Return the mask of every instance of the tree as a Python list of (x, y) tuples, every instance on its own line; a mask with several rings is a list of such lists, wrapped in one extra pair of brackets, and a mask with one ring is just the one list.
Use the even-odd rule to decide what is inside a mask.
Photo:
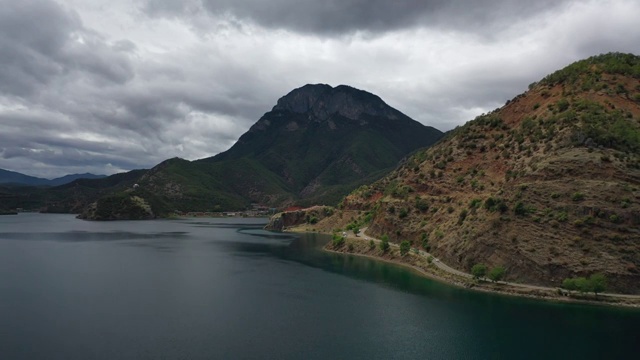
[(409, 241), (405, 240), (401, 242), (400, 246), (400, 250), (401, 256), (405, 256), (409, 251), (410, 249), (410, 245)]
[(573, 290), (577, 290), (577, 288), (576, 283), (574, 278), (567, 278), (563, 280), (562, 287), (566, 289), (571, 291)]
[(430, 251), (430, 248), (428, 234), (426, 233), (422, 233), (421, 238), (421, 244), (423, 248), (427, 251)]
[(597, 292), (602, 292), (606, 290), (607, 280), (604, 274), (600, 273), (595, 273), (590, 276), (589, 281), (591, 288), (591, 292), (592, 290), (597, 297)]
[(387, 235), (383, 235), (381, 238), (380, 249), (384, 252), (386, 253), (389, 249), (390, 245), (389, 244), (389, 240)]
[(332, 240), (332, 241), (334, 248), (338, 248), (343, 246), (345, 243), (345, 239), (342, 235), (338, 234), (334, 234)]
[(489, 273), (488, 276), (492, 281), (496, 282), (501, 280), (504, 276), (505, 272), (505, 268), (501, 266), (496, 266), (498, 267), (494, 267)]
[(577, 290), (581, 292), (582, 293), (587, 293), (591, 291), (591, 284), (589, 280), (583, 277), (579, 277), (574, 279)]
[(372, 238), (369, 242), (369, 247), (370, 249), (374, 249), (375, 247), (375, 243), (373, 239)]
[(474, 279), (478, 279), (484, 277), (486, 274), (487, 270), (487, 266), (481, 263), (474, 265), (471, 270)]

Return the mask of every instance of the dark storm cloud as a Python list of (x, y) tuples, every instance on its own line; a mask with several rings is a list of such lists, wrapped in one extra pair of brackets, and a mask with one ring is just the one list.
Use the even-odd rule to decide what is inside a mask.
[(216, 16), (230, 16), (241, 20), (249, 20), (267, 28), (281, 28), (299, 32), (329, 35), (352, 33), (358, 31), (377, 33), (393, 30), (415, 27), (428, 27), (449, 29), (479, 33), (488, 33), (505, 24), (510, 24), (519, 19), (531, 17), (542, 11), (549, 11), (565, 2), (557, 0), (541, 0), (537, 1), (523, 0), (377, 0), (267, 0), (191, 0), (187, 1), (167, 0), (148, 0), (144, 8), (149, 14), (165, 16), (193, 16), (203, 9)]
[[(0, 13), (0, 93), (23, 97), (32, 94), (50, 83), (54, 78), (78, 71), (95, 80), (120, 83), (125, 82), (133, 76), (132, 68), (126, 57), (114, 51), (99, 35), (84, 29), (77, 15), (52, 1), (42, 0), (4, 1)], [(123, 48), (120, 42), (116, 47)]]
[(286, 93), (307, 83), (346, 84), (377, 94), (390, 105), (425, 124), (448, 130), (496, 107), (525, 90), (528, 84), (578, 59), (607, 51), (640, 52), (640, 34), (636, 18), (640, 5), (631, 0), (608, 1), (438, 0), (417, 1), (401, 0), (271, 0), (135, 0), (18, 0), (1, 2), (0, 11), (0, 167), (35, 175), (52, 177), (74, 172), (112, 173), (116, 171), (148, 167), (175, 156), (191, 159), (206, 157), (225, 150)]

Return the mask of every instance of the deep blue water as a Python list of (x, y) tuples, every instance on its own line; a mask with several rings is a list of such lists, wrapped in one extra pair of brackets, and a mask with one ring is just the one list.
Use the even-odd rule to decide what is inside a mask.
[(322, 252), (320, 248), (327, 240), (325, 236), (280, 234), (261, 231), (266, 219), (200, 219), (130, 222), (86, 222), (67, 215), (22, 214), (15, 216), (0, 216), (0, 359), (418, 359), (634, 359), (640, 355), (640, 310), (543, 302), (468, 291), (420, 277), (408, 269), (368, 259)]

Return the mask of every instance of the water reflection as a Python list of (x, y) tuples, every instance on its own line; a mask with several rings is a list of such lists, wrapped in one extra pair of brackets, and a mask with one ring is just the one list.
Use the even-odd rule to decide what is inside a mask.
[(45, 241), (52, 240), (56, 241), (73, 242), (104, 241), (119, 241), (128, 240), (151, 239), (157, 239), (178, 240), (183, 239), (189, 236), (189, 232), (183, 231), (147, 232), (113, 231), (106, 232), (84, 231), (74, 230), (73, 231), (57, 232), (0, 232), (0, 239), (21, 240), (41, 240)]

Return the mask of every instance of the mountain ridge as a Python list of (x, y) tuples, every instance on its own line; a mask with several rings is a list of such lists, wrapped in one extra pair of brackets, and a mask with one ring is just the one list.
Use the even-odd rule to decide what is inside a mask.
[(4, 184), (42, 186), (57, 186), (72, 182), (78, 179), (97, 179), (107, 177), (106, 175), (96, 175), (91, 173), (75, 174), (70, 174), (60, 177), (52, 179), (41, 178), (28, 175), (13, 171), (2, 169), (0, 169), (0, 184)]

